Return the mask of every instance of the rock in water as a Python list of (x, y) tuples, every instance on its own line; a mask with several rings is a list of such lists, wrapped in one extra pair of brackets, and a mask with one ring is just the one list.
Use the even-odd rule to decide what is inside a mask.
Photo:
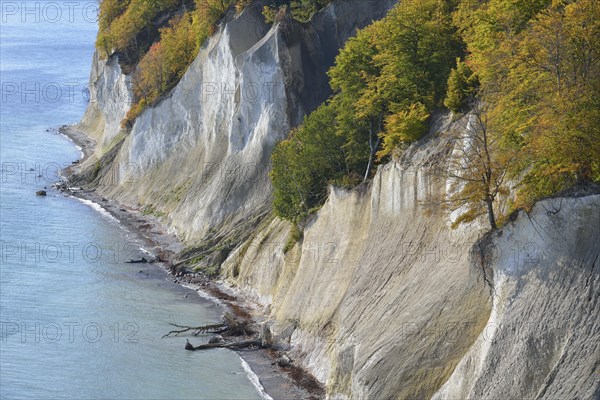
[(185, 348), (187, 350), (189, 350), (193, 351), (194, 349), (193, 345), (189, 342), (190, 341), (186, 339), (186, 343)]
[(48, 193), (44, 190), (40, 190), (35, 192), (36, 196), (46, 196), (47, 194)]

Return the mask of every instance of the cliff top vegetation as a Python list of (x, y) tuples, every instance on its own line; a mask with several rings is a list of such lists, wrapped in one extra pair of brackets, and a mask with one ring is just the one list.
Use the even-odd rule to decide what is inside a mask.
[[(329, 74), (334, 95), (276, 147), (273, 156), (274, 209), (279, 216), (297, 222), (325, 201), (328, 185), (354, 186), (370, 179), (374, 166), (396, 157), (409, 145), (423, 136), (429, 129), (428, 118), (435, 109), (449, 108), (457, 114), (469, 112), (468, 125), (456, 140), (458, 150), (462, 152), (462, 161), (446, 173), (457, 182), (454, 195), (447, 199), (450, 206), (463, 212), (456, 223), (468, 222), (486, 213), (493, 230), (516, 208), (528, 209), (538, 200), (577, 185), (600, 181), (600, 4), (593, 0), (402, 0), (385, 18), (358, 32), (343, 48)], [(509, 202), (505, 214), (499, 215), (499, 197)]]
[[(117, 56), (124, 72), (132, 75), (133, 88), (136, 100), (122, 124), (129, 127), (138, 115), (149, 105), (155, 104), (160, 98), (177, 84), (198, 53), (200, 47), (215, 31), (217, 24), (227, 11), (234, 8), (238, 13), (251, 4), (254, 0), (103, 0), (100, 5), (99, 14), (99, 31), (96, 43), (97, 49), (103, 58)], [(313, 13), (328, 4), (331, 0), (271, 0), (265, 7), (265, 16), (270, 23), (270, 14), (289, 9), (292, 17), (298, 20), (308, 20)]]

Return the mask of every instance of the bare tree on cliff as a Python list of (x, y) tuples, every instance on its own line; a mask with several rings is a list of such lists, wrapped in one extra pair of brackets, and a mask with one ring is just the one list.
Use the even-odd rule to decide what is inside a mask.
[(497, 230), (497, 222), (496, 201), (499, 195), (505, 192), (505, 182), (508, 169), (514, 157), (503, 150), (499, 136), (494, 134), (490, 126), (487, 109), (480, 101), (472, 103), (472, 111), (465, 116), (463, 129), (459, 129), (454, 136), (454, 152), (446, 175), (451, 179), (452, 183), (449, 197), (446, 202), (452, 210), (459, 210), (460, 214), (454, 222), (453, 227), (470, 222), (479, 217), (486, 214), (491, 230)]

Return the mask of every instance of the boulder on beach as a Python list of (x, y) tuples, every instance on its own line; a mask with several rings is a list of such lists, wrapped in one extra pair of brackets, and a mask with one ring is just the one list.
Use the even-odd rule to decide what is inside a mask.
[(35, 192), (36, 196), (46, 196), (47, 194), (48, 193), (44, 190), (40, 190)]
[(225, 341), (222, 335), (215, 335), (210, 339), (208, 343), (211, 344), (220, 344), (225, 343)]
[(292, 365), (293, 361), (290, 357), (284, 354), (278, 358), (274, 364), (278, 365), (278, 366), (283, 368), (288, 367)]

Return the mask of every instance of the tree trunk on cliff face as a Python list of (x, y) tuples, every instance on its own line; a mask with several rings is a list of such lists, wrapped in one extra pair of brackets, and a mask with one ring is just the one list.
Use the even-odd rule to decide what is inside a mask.
[(493, 200), (489, 199), (487, 200), (486, 201), (487, 207), (487, 211), (489, 223), (492, 230), (497, 230), (497, 226), (493, 207)]
[(462, 214), (453, 222), (453, 227), (470, 222), (486, 214), (491, 230), (497, 230), (497, 218), (494, 204), (501, 193), (505, 191), (504, 186), (505, 178), (513, 156), (504, 151), (500, 142), (500, 138), (491, 130), (487, 111), (481, 102), (473, 103), (471, 112), (464, 118), (465, 124), (463, 128), (457, 130), (454, 139), (455, 150), (450, 160), (446, 178), (452, 178), (452, 190), (447, 202), (452, 210), (461, 210)]

